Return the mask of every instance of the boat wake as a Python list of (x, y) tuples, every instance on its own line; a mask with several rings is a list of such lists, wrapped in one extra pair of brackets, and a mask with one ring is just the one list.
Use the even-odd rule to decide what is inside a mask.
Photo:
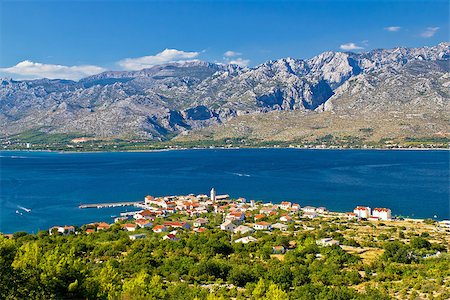
[(231, 173), (234, 175), (242, 177), (250, 177), (251, 175), (243, 173)]
[(22, 206), (18, 206), (18, 208), (28, 213), (31, 212), (31, 209), (26, 208)]

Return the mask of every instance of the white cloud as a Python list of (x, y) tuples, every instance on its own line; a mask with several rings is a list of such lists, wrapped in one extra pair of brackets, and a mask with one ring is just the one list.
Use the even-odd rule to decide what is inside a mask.
[(360, 46), (359, 46), (354, 43), (348, 43), (340, 45), (340, 49), (347, 51), (356, 50), (361, 50), (365, 48)]
[(103, 72), (105, 69), (101, 67), (93, 65), (87, 65), (69, 66), (49, 64), (39, 63), (27, 60), (20, 62), (14, 66), (6, 68), (0, 68), (0, 72), (4, 73), (8, 76), (13, 76), (17, 79), (35, 79), (39, 78), (60, 79), (64, 79), (77, 80), (81, 78)]
[(397, 32), (402, 28), (398, 26), (387, 26), (389, 27), (385, 27), (384, 29), (390, 32)]
[(139, 70), (161, 64), (173, 62), (177, 62), (182, 61), (191, 60), (197, 57), (201, 53), (197, 52), (187, 52), (175, 49), (165, 49), (165, 50), (155, 55), (139, 57), (137, 58), (127, 58), (122, 60), (117, 63), (126, 70)]
[(242, 67), (245, 67), (249, 65), (250, 61), (251, 60), (239, 58), (236, 58), (236, 59), (228, 61), (226, 62), (229, 64), (234, 64), (238, 65)]
[(224, 54), (225, 57), (233, 57), (242, 55), (242, 53), (233, 51), (231, 50), (227, 51)]
[(424, 38), (429, 38), (434, 36), (436, 32), (441, 28), (439, 27), (427, 27), (426, 30), (421, 33), (421, 36)]

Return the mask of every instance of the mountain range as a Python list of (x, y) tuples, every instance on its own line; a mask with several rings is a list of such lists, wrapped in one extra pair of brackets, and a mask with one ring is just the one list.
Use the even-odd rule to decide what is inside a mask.
[(450, 43), (441, 43), (433, 47), (380, 49), (363, 53), (341, 52), (326, 52), (307, 60), (288, 58), (268, 61), (252, 68), (196, 61), (159, 65), (138, 71), (108, 71), (76, 81), (53, 79), (23, 80), (1, 79), (0, 92), (0, 124), (2, 136), (9, 136), (30, 130), (38, 130), (49, 134), (66, 133), (104, 138), (164, 140), (170, 139), (187, 140), (218, 139), (233, 137), (263, 140), (282, 140), (311, 139), (331, 134), (337, 136), (350, 136), (371, 140), (402, 137), (423, 137), (448, 134), (448, 112), (450, 80), (449, 70)]

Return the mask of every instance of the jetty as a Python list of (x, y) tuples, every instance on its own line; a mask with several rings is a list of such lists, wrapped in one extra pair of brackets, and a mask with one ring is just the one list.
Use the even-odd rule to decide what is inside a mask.
[(115, 207), (132, 206), (136, 206), (140, 204), (142, 204), (143, 203), (139, 201), (136, 201), (132, 202), (121, 202), (103, 203), (83, 204), (79, 205), (80, 210), (81, 209), (90, 208), (106, 208)]

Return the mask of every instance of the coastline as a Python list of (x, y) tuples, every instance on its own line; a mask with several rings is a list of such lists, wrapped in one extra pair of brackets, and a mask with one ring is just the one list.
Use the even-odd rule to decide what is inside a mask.
[(169, 148), (153, 149), (131, 150), (104, 150), (94, 151), (90, 150), (82, 151), (84, 150), (76, 151), (70, 150), (24, 149), (0, 149), (0, 152), (39, 152), (58, 153), (65, 154), (88, 153), (144, 153), (159, 152), (174, 151), (197, 150), (225, 150), (262, 149), (307, 150), (322, 150), (359, 151), (359, 150), (364, 151), (446, 151), (450, 152), (450, 147), (444, 148), (422, 148), (418, 147), (412, 148), (359, 148), (337, 147), (182, 147), (178, 148)]

